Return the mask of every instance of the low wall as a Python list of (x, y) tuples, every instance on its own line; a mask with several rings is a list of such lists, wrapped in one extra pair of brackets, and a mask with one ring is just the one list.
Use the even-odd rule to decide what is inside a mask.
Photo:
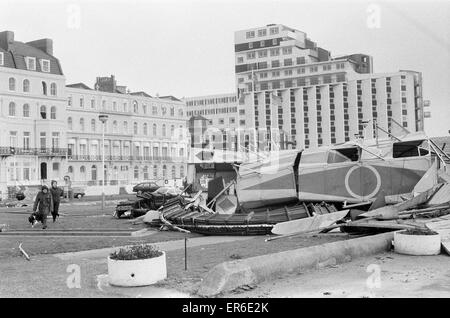
[[(225, 292), (231, 291), (241, 286), (255, 284), (264, 281), (275, 279), (284, 274), (299, 272), (311, 269), (320, 269), (320, 268), (350, 261), (354, 258), (370, 255), (390, 250), (394, 234), (393, 232), (336, 242), (270, 254), (234, 261), (225, 262), (217, 265), (211, 269), (203, 280), (198, 293), (199, 295), (210, 297)], [(269, 242), (260, 244), (271, 244)]]

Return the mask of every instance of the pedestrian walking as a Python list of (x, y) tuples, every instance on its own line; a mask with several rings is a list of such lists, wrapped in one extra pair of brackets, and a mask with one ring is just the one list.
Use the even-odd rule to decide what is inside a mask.
[(53, 213), (52, 211), (53, 222), (55, 222), (57, 217), (59, 217), (59, 209), (60, 201), (62, 193), (62, 190), (58, 187), (57, 182), (58, 181), (52, 180), (51, 182), (51, 186), (50, 191), (52, 196), (53, 202)]
[(33, 212), (38, 212), (37, 214), (43, 225), (43, 229), (47, 229), (47, 222), (46, 222), (48, 214), (53, 212), (53, 199), (52, 195), (49, 191), (48, 187), (46, 185), (42, 185), (42, 189), (37, 195), (34, 204), (33, 208)]

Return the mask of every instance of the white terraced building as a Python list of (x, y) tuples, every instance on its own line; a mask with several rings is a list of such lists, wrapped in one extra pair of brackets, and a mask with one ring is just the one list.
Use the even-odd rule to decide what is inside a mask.
[(99, 119), (99, 114), (107, 114), (108, 118), (105, 124), (105, 184), (113, 186), (133, 184), (139, 182), (151, 180), (176, 180), (181, 181), (185, 176), (189, 141), (186, 128), (186, 110), (183, 102), (171, 96), (161, 97), (153, 97), (144, 92), (131, 93), (126, 91), (125, 87), (117, 86), (115, 79), (111, 77), (98, 78), (93, 90), (83, 83), (68, 85), (66, 91), (68, 98), (67, 108), (68, 146), (69, 150), (68, 163), (68, 174), (75, 184), (86, 184), (90, 186), (98, 186), (102, 184), (102, 123)]
[(66, 111), (65, 78), (58, 59), (53, 56), (53, 42), (49, 39), (42, 39), (26, 43), (15, 41), (13, 32), (9, 31), (0, 32), (0, 199), (6, 199), (8, 195), (13, 196), (18, 186), (24, 186), (35, 190), (44, 182), (48, 182), (52, 179), (62, 182), (66, 169)]
[[(305, 33), (280, 24), (272, 24), (265, 26), (235, 32), (235, 67), (236, 81), (239, 99), (238, 111), (243, 110), (246, 126), (254, 128), (258, 132), (245, 137), (258, 145), (257, 150), (271, 148), (274, 141), (284, 147), (306, 148), (323, 146), (344, 142), (359, 136), (371, 137), (376, 135), (375, 124), (389, 132), (399, 124), (410, 131), (423, 131), (422, 73), (413, 71), (402, 71), (381, 74), (373, 73), (372, 58), (364, 54), (355, 54), (333, 58), (330, 53), (309, 39)], [(378, 137), (385, 137), (385, 133), (379, 130)]]

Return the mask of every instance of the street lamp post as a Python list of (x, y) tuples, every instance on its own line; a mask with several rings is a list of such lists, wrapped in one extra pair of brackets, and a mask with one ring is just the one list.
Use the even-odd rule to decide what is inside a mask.
[(105, 166), (105, 125), (108, 118), (108, 115), (103, 114), (99, 114), (99, 119), (102, 123), (102, 176), (102, 211), (104, 211), (105, 207), (105, 173), (106, 175)]

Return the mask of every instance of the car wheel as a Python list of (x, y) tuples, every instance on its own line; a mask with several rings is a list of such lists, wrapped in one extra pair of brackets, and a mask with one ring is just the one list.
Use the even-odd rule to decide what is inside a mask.
[(81, 199), (82, 197), (82, 195), (80, 194), (78, 194), (75, 196), (77, 199)]

